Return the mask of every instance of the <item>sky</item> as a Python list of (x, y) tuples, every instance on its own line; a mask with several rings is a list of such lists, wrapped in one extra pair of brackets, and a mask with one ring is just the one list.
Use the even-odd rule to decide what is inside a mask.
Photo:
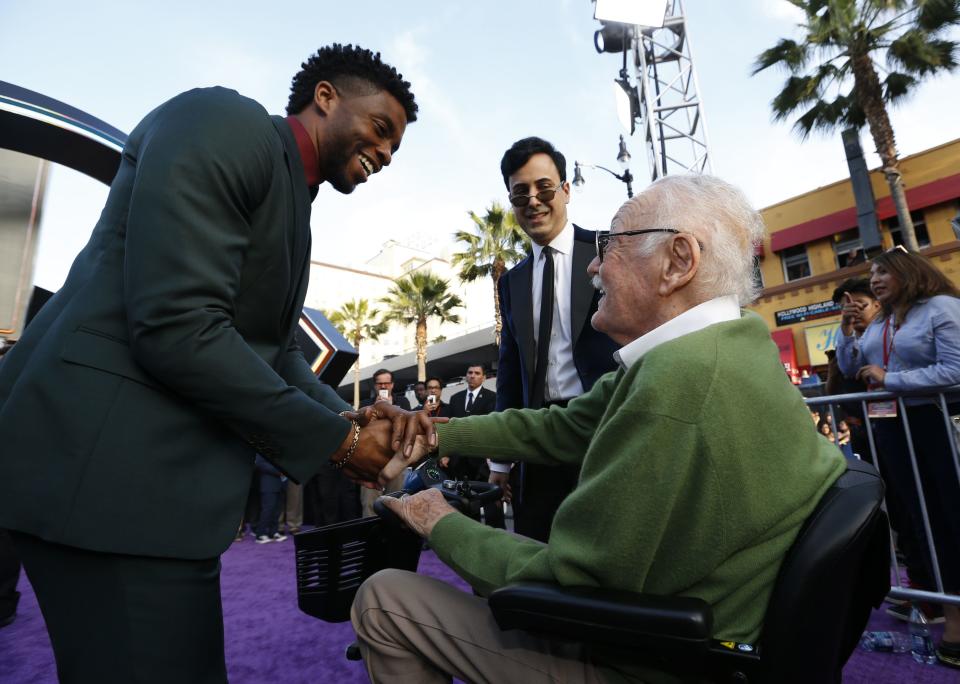
[[(392, 0), (325, 0), (280, 6), (243, 0), (187, 2), (0, 0), (0, 78), (77, 107), (127, 132), (148, 112), (169, 97), (197, 86), (223, 85), (255, 99), (273, 113), (283, 113), (291, 80), (301, 62), (323, 45), (334, 42), (353, 43), (377, 50), (411, 82), (421, 110), (418, 121), (410, 125), (391, 166), (346, 196), (324, 185), (313, 206), (313, 259), (327, 263), (360, 266), (391, 239), (441, 253), (454, 249), (453, 232), (471, 227), (468, 211), (482, 212), (494, 201), (507, 202), (498, 164), (504, 150), (519, 138), (536, 134), (553, 142), (567, 157), (569, 180), (576, 160), (615, 168), (619, 134), (625, 133), (617, 119), (611, 83), (620, 67), (619, 55), (595, 53), (592, 34), (598, 27), (590, 0), (421, 0), (415, 3)], [(782, 37), (797, 37), (798, 12), (785, 0), (686, 0), (687, 27), (704, 107), (713, 173), (739, 185), (758, 209), (846, 177), (847, 169), (839, 134), (800, 141), (788, 123), (773, 123), (768, 106), (786, 76), (772, 70), (751, 78), (750, 69), (758, 54)], [(107, 194), (105, 185), (57, 167), (51, 173), (42, 219), (35, 280), (42, 287), (57, 289), (93, 226)], [(891, 116), (902, 156), (960, 137), (960, 89), (957, 74), (930, 80)], [(584, 228), (605, 229), (626, 195), (624, 184), (598, 170), (586, 170), (586, 185), (571, 198), (569, 217)], [(640, 132), (627, 140), (637, 192), (648, 182)], [(870, 167), (880, 165), (866, 132), (862, 137)]]

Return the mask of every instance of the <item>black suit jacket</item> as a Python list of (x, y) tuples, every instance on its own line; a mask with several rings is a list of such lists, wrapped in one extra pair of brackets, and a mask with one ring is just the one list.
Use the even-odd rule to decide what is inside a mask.
[(257, 451), (301, 483), (325, 466), (346, 435), (350, 425), (336, 413), (350, 407), (314, 376), (293, 339), (307, 287), (310, 252), (310, 195), (296, 142), (286, 122), (233, 91), (212, 87), (185, 92), (155, 109), (131, 132), (105, 206), (90, 239), (73, 264), (63, 288), (47, 302), (0, 367), (0, 526), (79, 548), (136, 555), (194, 558), (215, 557), (230, 544), (242, 514)]
[[(533, 324), (532, 283), (532, 256), (528, 255), (501, 278), (498, 284), (503, 322), (497, 376), (496, 409), (521, 408), (530, 406), (530, 391), (533, 381), (536, 352)], [(612, 354), (620, 347), (604, 334), (594, 330), (590, 324), (590, 319), (597, 309), (599, 294), (592, 285), (586, 271), (587, 267), (595, 255), (595, 233), (575, 226), (570, 302), (574, 364), (585, 391), (590, 389), (599, 377), (617, 367)]]
[(497, 393), (482, 386), (477, 391), (470, 413), (466, 412), (465, 408), (467, 393), (466, 389), (453, 395), (450, 399), (449, 404), (451, 413), (451, 417), (465, 417), (471, 415), (485, 415), (496, 410), (496, 403)]
[[(461, 391), (451, 396), (449, 404), (451, 417), (466, 417), (472, 415), (485, 415), (496, 410), (497, 393), (481, 386), (477, 392), (470, 412), (466, 412), (467, 389)], [(470, 480), (479, 479), (485, 471), (485, 459), (463, 457), (456, 454), (451, 454), (449, 465), (447, 469), (451, 476), (459, 478), (465, 474)], [(486, 474), (481, 478), (486, 481)]]

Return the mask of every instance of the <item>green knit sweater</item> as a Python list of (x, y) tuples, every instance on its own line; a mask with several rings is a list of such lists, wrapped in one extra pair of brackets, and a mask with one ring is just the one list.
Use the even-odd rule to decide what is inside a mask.
[[(438, 427), (440, 454), (489, 455), (532, 462), (582, 465), (579, 484), (557, 511), (548, 546), (487, 527), (461, 515), (447, 515), (434, 527), (429, 542), (439, 557), (482, 594), (517, 581), (550, 581), (565, 585), (599, 586), (652, 594), (697, 596), (714, 607), (714, 638), (755, 643), (779, 566), (802, 524), (822, 495), (846, 468), (841, 452), (817, 433), (800, 393), (789, 383), (762, 319), (747, 313), (739, 320), (716, 324), (658, 346), (628, 370), (605, 374), (590, 391), (561, 408), (518, 410), (454, 420)], [(616, 657), (597, 659), (610, 668), (608, 679), (634, 681), (643, 671)]]

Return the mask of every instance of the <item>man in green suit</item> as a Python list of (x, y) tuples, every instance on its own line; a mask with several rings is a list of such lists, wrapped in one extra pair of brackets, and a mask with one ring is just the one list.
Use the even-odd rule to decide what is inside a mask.
[(293, 79), (286, 117), (270, 117), (260, 104), (224, 88), (198, 89), (179, 95), (151, 112), (131, 133), (106, 204), (88, 243), (77, 257), (62, 289), (46, 304), (0, 367), (0, 528), (9, 528), (44, 613), (62, 682), (225, 682), (218, 556), (230, 544), (240, 519), (257, 451), (298, 483), (331, 464), (358, 480), (374, 481), (390, 453), (369, 445), (390, 421), (377, 422), (362, 434), (346, 403), (313, 375), (293, 339), (309, 278), (311, 201), (323, 181), (345, 194), (389, 164), (418, 108), (407, 82), (377, 55), (358, 47), (334, 45), (319, 50)]

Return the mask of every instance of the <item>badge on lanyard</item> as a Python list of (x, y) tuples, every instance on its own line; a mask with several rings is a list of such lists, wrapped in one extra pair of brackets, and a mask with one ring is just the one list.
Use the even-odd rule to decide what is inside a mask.
[[(895, 418), (897, 415), (897, 399), (891, 399), (889, 400), (867, 402), (867, 414), (869, 418)], [(894, 338), (896, 330), (891, 334), (889, 333), (890, 323), (890, 317), (888, 316), (883, 328), (883, 368), (886, 372), (888, 365), (890, 356), (893, 350)], [(878, 388), (868, 385), (868, 391), (872, 391)], [(888, 344), (888, 333), (889, 335), (889, 347)]]

